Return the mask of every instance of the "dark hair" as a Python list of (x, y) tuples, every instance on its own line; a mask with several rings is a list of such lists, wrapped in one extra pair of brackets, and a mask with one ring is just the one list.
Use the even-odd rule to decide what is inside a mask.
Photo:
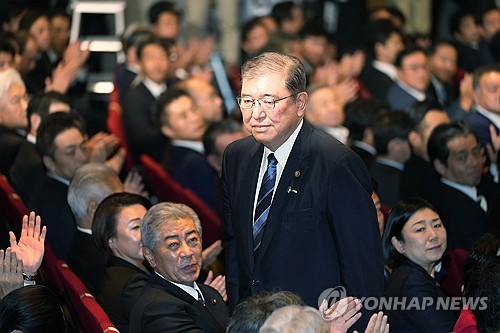
[(166, 113), (166, 108), (174, 101), (183, 96), (187, 97), (194, 102), (192, 97), (187, 90), (182, 89), (178, 88), (171, 89), (167, 89), (164, 93), (161, 94), (156, 103), (156, 111), (158, 119), (160, 126), (165, 125), (169, 126), (169, 116), (167, 111)]
[(441, 106), (433, 101), (426, 101), (421, 102), (417, 102), (411, 105), (408, 110), (408, 131), (415, 131), (420, 132), (423, 130), (420, 126), (427, 113), (432, 110), (432, 111), (436, 111), (445, 112), (441, 107)]
[(18, 47), (18, 54), (23, 55), (25, 52), (28, 41), (30, 39), (36, 40), (34, 36), (28, 31), (19, 31), (19, 32), (15, 34), (14, 38)]
[(3, 33), (1, 33), (0, 36), (0, 52), (4, 52), (10, 54), (13, 60), (14, 60), (15, 54), (16, 54), (15, 50), (16, 51), (14, 47), (11, 39), (5, 37)]
[(122, 39), (121, 39), (123, 46), (124, 51), (126, 52), (129, 48), (133, 46), (137, 48), (143, 42), (154, 37), (154, 35), (150, 30), (143, 28), (138, 28), (133, 31), (127, 35), (127, 31), (122, 35)]
[(400, 201), (393, 207), (388, 217), (382, 239), (382, 249), (385, 263), (393, 269), (399, 266), (404, 261), (406, 257), (397, 251), (392, 244), (391, 239), (394, 237), (399, 240), (403, 240), (402, 231), (408, 220), (417, 212), (427, 208), (435, 212), (437, 212), (435, 208), (427, 201), (421, 198), (409, 198)]
[(149, 38), (145, 37), (140, 39), (140, 41), (137, 46), (137, 55), (138, 59), (141, 59), (143, 52), (144, 48), (149, 45), (156, 45), (160, 47), (166, 52), (167, 57), (168, 59), (169, 51), (169, 41), (157, 37), (153, 35), (152, 34)]
[(375, 147), (378, 153), (379, 154), (384, 155), (388, 153), (388, 145), (391, 140), (398, 139), (407, 140), (408, 131), (407, 127), (408, 117), (407, 113), (402, 111), (392, 111), (390, 112), (381, 112), (374, 118), (372, 128), (374, 135)]
[(478, 68), (474, 71), (473, 76), (473, 89), (476, 90), (479, 88), (480, 84), (480, 80), (483, 75), (492, 72), (500, 73), (500, 64), (494, 64), (490, 65), (486, 65)]
[(444, 46), (448, 46), (453, 48), (458, 56), (458, 50), (457, 46), (453, 41), (449, 40), (443, 40), (445, 39), (441, 40), (438, 40), (433, 42), (429, 48), (427, 49), (427, 53), (429, 56), (433, 56), (437, 51), (440, 47)]
[(205, 151), (205, 155), (217, 154), (215, 142), (218, 136), (224, 134), (232, 134), (241, 131), (242, 127), (241, 123), (239, 123), (232, 119), (225, 119), (223, 121), (211, 124), (207, 129), (203, 137), (203, 143)]
[(260, 328), (264, 323), (267, 318), (271, 315), (273, 311), (279, 308), (290, 305), (306, 305), (300, 297), (300, 296), (289, 291), (280, 291), (276, 292), (263, 292), (257, 295), (250, 296), (237, 305), (227, 327), (227, 333), (247, 332), (248, 333), (258, 333)]
[(327, 40), (327, 33), (325, 29), (319, 24), (314, 22), (312, 22), (304, 25), (300, 31), (299, 34), (300, 39), (304, 39), (308, 37), (323, 37)]
[(82, 123), (78, 116), (72, 113), (62, 112), (56, 112), (51, 114), (50, 114), (44, 119), (42, 121), (37, 131), (37, 135), (36, 148), (41, 156), (48, 156), (52, 158), (54, 157), (55, 148), (54, 143), (55, 138), (61, 133), (71, 128), (75, 128), (83, 134), (85, 134)]
[(15, 290), (6, 295), (0, 302), (0, 332), (11, 332), (15, 330), (19, 330), (26, 333), (63, 333), (65, 330), (65, 318), (57, 297), (51, 290), (46, 287), (39, 285), (30, 285)]
[(65, 9), (61, 8), (53, 8), (48, 14), (49, 21), (56, 17), (61, 17), (65, 19), (69, 22), (71, 23), (71, 17)]
[(378, 113), (383, 109), (388, 109), (389, 107), (386, 102), (370, 99), (363, 99), (359, 98), (354, 101), (347, 104), (345, 108), (345, 125), (349, 130), (350, 141), (357, 140), (361, 141), (363, 138), (365, 130), (372, 127), (373, 120)]
[(271, 17), (274, 18), (278, 25), (279, 26), (281, 26), (282, 22), (286, 20), (292, 20), (293, 18), (292, 13), (292, 9), (297, 6), (293, 1), (286, 1), (284, 2), (278, 3), (273, 6), (271, 13)]
[(71, 109), (71, 102), (68, 96), (55, 91), (49, 91), (40, 93), (32, 98), (29, 102), (27, 109), (27, 114), (29, 127), (28, 130), (31, 128), (30, 117), (34, 114), (38, 114), (42, 120), (48, 116), (51, 104), (57, 102), (63, 103), (69, 105)]
[(450, 151), (447, 145), (449, 141), (450, 141), (457, 137), (465, 137), (469, 135), (475, 135), (469, 124), (464, 121), (457, 121), (439, 125), (432, 131), (428, 141), (427, 150), (432, 165), (436, 159), (446, 166)]
[(179, 17), (179, 12), (175, 10), (175, 6), (172, 2), (166, 1), (158, 1), (151, 6), (148, 13), (149, 22), (152, 24), (156, 24), (158, 22), (159, 18), (163, 13), (167, 12)]
[(478, 266), (470, 276), (466, 285), (464, 285), (464, 297), (469, 298), (486, 300), (486, 308), (479, 308), (481, 301), (478, 306), (471, 309), (476, 320), (476, 325), (479, 332), (484, 333), (497, 333), (500, 329), (500, 256), (495, 256), (490, 258), (483, 264)]
[(464, 9), (458, 9), (451, 17), (449, 23), (450, 30), (452, 34), (456, 32), (461, 34), (460, 30), (460, 26), (463, 20), (468, 16), (474, 17), (473, 13)]
[(403, 41), (404, 40), (401, 31), (393, 25), (392, 21), (386, 19), (373, 21), (368, 23), (366, 31), (366, 44), (371, 56), (376, 59), (375, 48), (376, 43), (385, 44), (392, 34), (395, 33), (399, 35)]
[[(24, 3), (20, 1), (16, 0), (10, 0), (12, 1), (8, 1), (2, 2), (2, 9), (0, 12), (0, 23), (2, 24), (7, 23), (14, 18), (21, 16), (25, 11), (26, 7)], [(2, 28), (4, 27), (0, 27), (0, 29)]]
[(392, 6), (388, 6), (386, 9), (391, 15), (392, 16), (399, 19), (402, 23), (404, 25), (406, 21), (406, 18), (402, 11), (397, 8), (398, 7)]
[(475, 18), (476, 22), (478, 25), (482, 25), (483, 23), (484, 16), (488, 13), (494, 11), (500, 11), (500, 8), (492, 4), (486, 4), (488, 5), (481, 6), (476, 12)]
[(43, 12), (39, 10), (35, 10), (31, 9), (26, 12), (22, 17), (19, 23), (19, 30), (22, 31), (22, 30), (29, 31), (31, 27), (39, 18), (44, 17), (48, 19), (48, 15)]
[(500, 231), (492, 231), (494, 232), (489, 232), (481, 236), (472, 246), (470, 250), (469, 255), (464, 265), (463, 272), (463, 276), (464, 286), (467, 286), (469, 279), (475, 272), (478, 268), (483, 265), (491, 258), (496, 256), (500, 248)]
[(427, 56), (425, 50), (419, 47), (415, 46), (409, 46), (404, 49), (398, 53), (397, 57), (396, 55), (395, 65), (397, 68), (401, 68), (404, 60), (407, 56), (417, 53), (421, 53)]
[(92, 234), (97, 247), (107, 252), (113, 254), (109, 246), (109, 240), (116, 235), (116, 231), (118, 220), (118, 216), (124, 208), (135, 205), (141, 205), (148, 209), (151, 207), (150, 201), (144, 197), (140, 195), (124, 192), (120, 193), (116, 193), (109, 196), (100, 203), (95, 212), (92, 224)]
[(261, 22), (262, 17), (255, 17), (244, 24), (241, 29), (241, 41), (242, 43), (247, 41), (249, 33), (258, 26), (265, 28), (265, 25)]

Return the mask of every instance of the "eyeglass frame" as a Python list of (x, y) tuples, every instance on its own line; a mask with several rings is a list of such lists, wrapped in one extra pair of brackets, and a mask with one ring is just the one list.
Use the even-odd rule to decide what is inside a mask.
[(258, 102), (259, 105), (262, 110), (266, 111), (270, 111), (274, 110), (276, 106), (276, 102), (278, 102), (297, 95), (301, 93), (303, 91), (300, 91), (288, 96), (276, 99), (273, 98), (274, 97), (266, 96), (262, 98), (271, 98), (274, 100), (273, 106), (271, 109), (267, 109), (263, 108), (261, 102), (260, 103), (261, 98), (255, 99), (252, 98), (252, 106), (249, 108), (245, 108), (240, 105), (241, 99), (242, 101), (242, 96), (239, 96), (236, 98), (238, 106), (246, 110), (250, 110), (254, 108), (255, 104), (255, 102)]

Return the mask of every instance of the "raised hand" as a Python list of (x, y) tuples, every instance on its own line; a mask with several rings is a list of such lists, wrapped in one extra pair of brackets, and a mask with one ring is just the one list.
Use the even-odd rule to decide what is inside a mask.
[(0, 299), (10, 292), (14, 290), (23, 286), (23, 279), (22, 275), (23, 269), (23, 261), (17, 258), (16, 253), (12, 252), (10, 247), (5, 251), (0, 249)]
[(327, 324), (329, 329), (329, 333), (344, 333), (362, 316), (359, 312), (362, 307), (360, 300), (353, 297), (346, 297), (336, 302), (330, 308), (325, 298), (320, 306), (319, 310), (324, 320)]
[(202, 256), (202, 264), (203, 262), (202, 268), (206, 270), (217, 258), (220, 253), (221, 253), (222, 249), (222, 244), (221, 240), (217, 240), (211, 245), (204, 250), (203, 249)]
[(146, 191), (144, 191), (144, 184), (142, 180), (142, 176), (137, 172), (136, 171), (132, 171), (127, 174), (127, 175), (125, 180), (123, 184), (123, 191), (125, 192), (132, 193), (144, 196), (144, 197), (149, 198), (149, 193)]
[(16, 255), (18, 259), (22, 260), (24, 268), (23, 272), (28, 275), (35, 275), (41, 265), (43, 258), (45, 249), (44, 245), (46, 234), (46, 226), (41, 227), (41, 217), (36, 215), (33, 211), (29, 216), (25, 215), (22, 220), (22, 230), (19, 242), (16, 242), (16, 238), (13, 232), (9, 232), (11, 249)]
[[(389, 325), (387, 322), (387, 316), (381, 311), (376, 314), (373, 314), (366, 328), (365, 333), (389, 333)], [(357, 330), (353, 332), (357, 333)]]
[(227, 296), (225, 280), (225, 276), (221, 275), (217, 276), (214, 280), (214, 275), (212, 271), (210, 270), (204, 282), (204, 284), (208, 285), (217, 290), (220, 294), (225, 302), (227, 301)]

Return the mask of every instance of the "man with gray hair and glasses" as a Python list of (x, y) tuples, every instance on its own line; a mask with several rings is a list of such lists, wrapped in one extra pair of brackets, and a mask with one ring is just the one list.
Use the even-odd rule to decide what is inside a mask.
[[(337, 140), (322, 131), (315, 129), (303, 119), (308, 99), (304, 66), (298, 58), (268, 51), (249, 60), (241, 68), (242, 86), (238, 101), (246, 129), (253, 135), (230, 144), (225, 152), (222, 171), (224, 203), (223, 222), (223, 239), (226, 256), (226, 268), (228, 299), (231, 309), (244, 298), (261, 292), (278, 289), (296, 292), (312, 307), (321, 304), (320, 294), (327, 289), (342, 286), (347, 294), (356, 297), (381, 296), (383, 287), (383, 268), (379, 234), (374, 204), (371, 198), (372, 184), (365, 166), (357, 155)], [(365, 328), (370, 315), (365, 313), (360, 321), (360, 328)]]
[(144, 256), (155, 272), (150, 276), (148, 285), (144, 289), (142, 295), (135, 305), (131, 315), (129, 328), (131, 332), (225, 332), (225, 328), (229, 319), (225, 302), (225, 278), (219, 279), (220, 284), (216, 290), (206, 285), (196, 282), (199, 276), (202, 265), (202, 232), (200, 220), (192, 209), (182, 204), (168, 203), (160, 203), (150, 208), (144, 217), (141, 228), (141, 236)]

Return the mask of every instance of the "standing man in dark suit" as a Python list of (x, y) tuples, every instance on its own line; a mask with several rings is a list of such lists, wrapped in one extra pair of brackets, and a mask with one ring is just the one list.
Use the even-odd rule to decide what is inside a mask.
[(360, 158), (338, 141), (320, 130), (316, 130), (303, 120), (308, 97), (306, 91), (306, 74), (302, 63), (297, 58), (269, 52), (248, 60), (242, 67), (242, 90), (238, 100), (243, 116), (244, 124), (252, 136), (232, 143), (225, 151), (222, 176), (224, 201), (223, 224), (223, 238), (226, 255), (228, 298), (232, 308), (245, 297), (267, 290), (282, 289), (296, 292), (310, 305), (317, 306), (320, 295), (325, 289), (343, 286), (349, 296), (381, 296), (383, 283), (383, 272), (380, 243), (375, 210), (371, 197), (372, 187), (366, 168)]
[[(141, 238), (144, 246), (143, 251), (145, 257), (155, 272), (149, 277), (149, 282), (133, 309), (130, 318), (130, 332), (209, 332), (224, 332), (229, 319), (225, 302), (219, 292), (209, 286), (194, 282), (198, 279), (202, 264), (202, 248), (201, 237), (202, 233), (200, 220), (192, 209), (182, 204), (166, 203), (161, 203), (150, 208), (144, 217), (141, 229)], [(220, 291), (225, 295), (225, 287)], [(222, 285), (226, 280), (222, 279)]]

